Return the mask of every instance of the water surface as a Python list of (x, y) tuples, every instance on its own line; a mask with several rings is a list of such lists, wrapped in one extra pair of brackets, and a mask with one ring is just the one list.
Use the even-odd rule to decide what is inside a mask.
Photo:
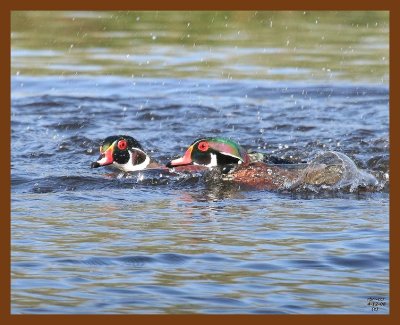
[[(389, 313), (389, 164), (388, 15), (384, 12), (217, 12), (15, 12), (12, 16), (12, 65), (11, 150), (12, 313), (261, 313), (318, 314), (345, 313), (358, 314)], [(122, 133), (136, 137), (154, 159), (164, 163), (182, 153), (197, 136), (225, 136), (236, 140), (247, 149), (273, 154), (279, 157), (306, 159), (321, 150), (333, 150), (345, 153), (361, 168), (376, 176), (381, 186), (377, 192), (276, 193), (260, 190), (246, 190), (224, 184), (209, 184), (199, 177), (170, 178), (149, 173), (122, 177), (110, 168), (90, 170), (90, 162), (98, 158), (98, 146), (105, 136)], [(382, 297), (386, 305), (372, 312), (368, 297)]]

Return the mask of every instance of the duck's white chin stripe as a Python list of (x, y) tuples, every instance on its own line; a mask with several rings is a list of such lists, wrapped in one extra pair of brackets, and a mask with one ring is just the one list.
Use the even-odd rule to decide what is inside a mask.
[(211, 159), (210, 163), (207, 165), (205, 166), (209, 168), (212, 167), (216, 167), (218, 165), (217, 158), (216, 154), (210, 153)]
[(126, 172), (142, 170), (146, 168), (150, 163), (150, 157), (145, 153), (139, 149), (134, 149), (141, 152), (145, 155), (146, 159), (140, 164), (135, 165), (133, 164), (132, 163), (132, 153), (130, 152), (129, 151), (130, 157), (129, 161), (125, 164), (119, 164), (114, 161), (114, 165), (121, 170), (125, 171)]

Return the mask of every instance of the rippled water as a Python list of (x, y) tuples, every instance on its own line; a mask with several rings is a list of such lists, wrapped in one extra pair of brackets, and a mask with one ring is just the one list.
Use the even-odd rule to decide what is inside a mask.
[[(245, 66), (235, 62), (235, 55), (254, 54), (254, 48), (272, 48), (263, 42), (266, 38), (256, 33), (258, 24), (246, 28), (252, 13), (242, 16), (215, 16), (217, 27), (210, 27), (208, 35), (198, 27), (198, 38), (205, 41), (210, 34), (241, 35), (243, 43), (224, 37), (220, 42), (230, 50), (195, 52), (180, 37), (182, 30), (195, 25), (197, 20), (180, 16), (181, 27), (166, 29), (162, 38), (158, 24), (150, 25), (152, 13), (130, 13), (133, 22), (147, 22), (136, 30), (122, 18), (109, 20), (111, 13), (67, 13), (16, 13), (13, 18), (11, 135), (12, 221), (12, 313), (367, 313), (388, 313), (389, 309), (389, 156), (388, 125), (389, 119), (387, 73), (380, 57), (387, 56), (386, 38), (385, 21), (380, 14), (339, 26), (348, 28), (360, 60), (367, 57), (373, 63), (355, 62), (334, 75), (317, 73), (321, 68), (317, 62), (309, 68), (313, 76), (288, 68), (278, 77), (261, 78), (258, 72), (270, 62), (242, 56)], [(124, 177), (110, 168), (90, 170), (90, 163), (98, 157), (98, 146), (105, 136), (121, 133), (136, 137), (154, 159), (162, 163), (181, 154), (196, 137), (214, 135), (233, 138), (246, 148), (288, 158), (305, 159), (324, 149), (343, 152), (353, 159), (359, 168), (367, 170), (380, 181), (380, 189), (374, 192), (284, 193), (242, 189), (224, 184), (208, 183), (201, 177), (180, 176), (174, 177), (149, 170)], [(139, 49), (146, 60), (146, 44), (165, 38), (159, 45), (152, 43), (151, 52), (160, 59), (140, 76), (135, 72), (119, 73), (124, 65), (128, 71), (133, 62), (119, 60), (125, 55), (130, 31), (136, 35)], [(308, 44), (319, 37), (337, 40), (338, 17), (314, 13), (309, 22), (297, 19), (299, 30), (310, 30)], [(216, 78), (219, 66), (205, 66), (188, 75), (183, 67), (197, 66), (184, 60), (189, 52), (195, 62), (221, 60), (239, 72), (232, 77)], [(56, 17), (68, 23), (57, 44), (69, 44), (76, 33), (88, 33), (91, 45), (86, 47), (84, 39), (71, 48), (81, 51), (71, 57), (70, 46), (61, 50), (47, 41), (59, 30)], [(263, 17), (265, 25), (280, 26), (278, 34), (293, 38), (293, 33), (285, 33), (284, 16), (275, 15)], [(386, 305), (372, 312), (368, 297), (382, 297)], [(321, 57), (329, 57), (329, 51), (345, 46), (332, 41), (328, 47), (320, 48)], [(40, 18), (49, 20), (49, 33), (41, 34)], [(286, 66), (288, 58), (271, 60), (273, 66)], [(115, 22), (124, 33), (107, 32)], [(318, 30), (311, 28), (314, 17), (319, 17)], [(285, 43), (275, 47), (278, 53), (287, 51)], [(231, 56), (233, 44), (237, 44), (241, 52)], [(62, 72), (52, 64), (52, 60), (62, 62)], [(168, 20), (168, 14), (160, 14), (160, 25)], [(175, 62), (171, 73), (163, 62)], [(36, 29), (27, 30), (27, 22), (35, 22)], [(80, 73), (64, 73), (66, 65)], [(139, 60), (140, 56), (133, 50), (131, 60)], [(101, 68), (94, 68), (90, 60), (96, 60)], [(207, 41), (217, 48), (217, 39)], [(295, 52), (289, 56), (301, 59)], [(179, 50), (186, 44), (184, 55)], [(106, 56), (107, 62), (97, 61)]]

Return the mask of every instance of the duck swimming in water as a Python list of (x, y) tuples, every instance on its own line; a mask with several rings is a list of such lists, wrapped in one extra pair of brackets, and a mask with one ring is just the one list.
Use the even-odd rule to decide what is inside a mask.
[(170, 168), (172, 167), (188, 165), (197, 165), (204, 166), (209, 168), (231, 164), (250, 164), (250, 157), (244, 148), (243, 148), (235, 142), (229, 139), (221, 138), (201, 138), (194, 141), (189, 147), (181, 158), (168, 162), (166, 166)]
[(156, 168), (161, 166), (152, 160), (148, 154), (143, 149), (139, 142), (131, 136), (121, 135), (116, 135), (105, 138), (100, 146), (100, 156), (97, 161), (91, 163), (91, 168), (96, 168), (109, 165), (112, 165), (122, 171), (127, 172), (142, 170), (148, 168)]
[(325, 188), (329, 187), (360, 186), (371, 186), (376, 185), (377, 181), (374, 176), (358, 169), (352, 160), (344, 154), (331, 151), (322, 153), (307, 163), (292, 163), (280, 158), (273, 159), (257, 154), (253, 155), (248, 153), (244, 148), (232, 140), (218, 137), (209, 137), (195, 140), (188, 148), (182, 157), (168, 162), (166, 166), (170, 168), (175, 168), (179, 166), (198, 165), (210, 168), (221, 167), (222, 179), (232, 181), (246, 186), (271, 190), (294, 189), (305, 185)]
[[(100, 156), (97, 161), (91, 163), (91, 168), (96, 168), (110, 165), (126, 173), (145, 170), (157, 171), (164, 174), (173, 174), (173, 172), (168, 168), (154, 161), (145, 151), (139, 142), (133, 137), (125, 135), (115, 135), (107, 137), (103, 140), (100, 146)], [(208, 169), (202, 166), (187, 165), (174, 168), (176, 172), (180, 172), (193, 173), (206, 170)]]

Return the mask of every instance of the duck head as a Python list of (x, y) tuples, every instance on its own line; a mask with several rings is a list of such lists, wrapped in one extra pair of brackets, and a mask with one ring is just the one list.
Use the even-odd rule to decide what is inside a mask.
[(192, 165), (201, 165), (209, 168), (217, 166), (221, 166), (231, 164), (247, 164), (250, 162), (250, 158), (245, 149), (235, 142), (229, 139), (214, 137), (209, 137), (205, 138), (200, 138), (196, 140), (191, 144), (182, 157), (168, 162), (166, 166), (170, 168), (179, 166)]
[(100, 147), (100, 156), (97, 161), (91, 163), (91, 168), (96, 168), (113, 164), (112, 165), (125, 172), (141, 170), (145, 169), (150, 163), (150, 158), (143, 149), (139, 142), (132, 137), (123, 135), (118, 135), (114, 136), (110, 136), (104, 139)]

